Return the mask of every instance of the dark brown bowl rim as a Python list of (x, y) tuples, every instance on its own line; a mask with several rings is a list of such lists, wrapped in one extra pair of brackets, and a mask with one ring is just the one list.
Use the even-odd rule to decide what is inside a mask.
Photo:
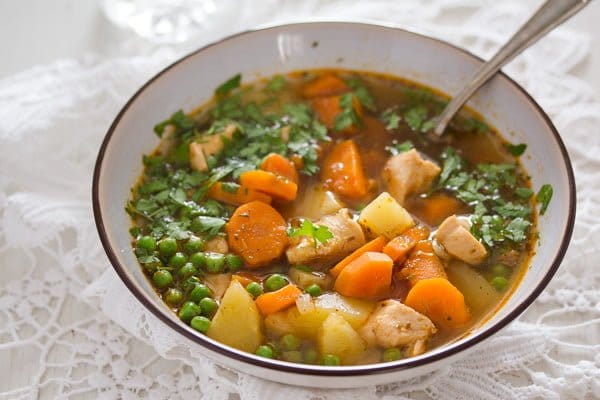
[(173, 329), (187, 338), (220, 354), (238, 361), (269, 369), (275, 369), (282, 372), (299, 374), (338, 377), (351, 377), (395, 372), (423, 366), (438, 361), (466, 350), (479, 343), (499, 331), (525, 311), (546, 287), (558, 269), (566, 252), (573, 232), (576, 204), (576, 187), (571, 163), (565, 146), (557, 130), (550, 119), (540, 106), (519, 84), (502, 72), (498, 73), (531, 103), (550, 129), (559, 147), (567, 173), (569, 192), (568, 220), (558, 252), (549, 270), (530, 294), (515, 309), (480, 333), (470, 337), (459, 344), (413, 360), (409, 359), (396, 362), (365, 365), (350, 367), (329, 367), (268, 361), (257, 358), (245, 353), (232, 351), (225, 345), (218, 346), (203, 339), (201, 335), (186, 329), (169, 318), (130, 280), (123, 266), (119, 263), (114, 250), (110, 244), (101, 213), (98, 189), (100, 176), (105, 152), (116, 127), (133, 102), (157, 79), (177, 65), (207, 49), (250, 33), (319, 24), (330, 25), (349, 25), (403, 32), (453, 49), (464, 56), (483, 63), (484, 60), (461, 48), (446, 42), (401, 28), (362, 22), (330, 22), (308, 22), (292, 23), (245, 31), (231, 35), (192, 52), (175, 61), (152, 77), (130, 98), (117, 115), (106, 134), (98, 153), (93, 174), (92, 195), (94, 218), (103, 247), (113, 267), (126, 286), (149, 311)]

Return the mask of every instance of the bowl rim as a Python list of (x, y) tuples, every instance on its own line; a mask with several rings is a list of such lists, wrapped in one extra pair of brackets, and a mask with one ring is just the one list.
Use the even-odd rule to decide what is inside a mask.
[(221, 355), (242, 362), (269, 369), (276, 369), (282, 372), (333, 377), (350, 377), (397, 372), (431, 364), (469, 349), (498, 332), (525, 311), (546, 287), (560, 266), (569, 245), (573, 233), (576, 209), (576, 187), (572, 165), (568, 153), (559, 133), (549, 117), (541, 107), (525, 89), (502, 71), (498, 72), (512, 88), (524, 96), (547, 125), (557, 144), (566, 170), (569, 191), (567, 224), (564, 229), (560, 246), (548, 270), (529, 295), (505, 316), (476, 335), (472, 335), (457, 345), (448, 347), (430, 355), (426, 353), (419, 358), (400, 360), (396, 362), (382, 363), (353, 366), (329, 367), (317, 365), (300, 364), (257, 358), (253, 354), (239, 351), (223, 344), (216, 345), (172, 320), (129, 278), (125, 268), (119, 261), (115, 251), (111, 246), (100, 207), (99, 186), (105, 153), (112, 137), (123, 116), (138, 97), (159, 78), (181, 63), (203, 52), (208, 49), (253, 33), (297, 27), (308, 27), (318, 25), (339, 25), (397, 31), (431, 42), (435, 45), (447, 47), (462, 56), (483, 63), (483, 59), (460, 47), (433, 37), (391, 24), (354, 21), (327, 21), (296, 22), (263, 26), (253, 29), (248, 29), (225, 37), (201, 47), (179, 58), (158, 72), (141, 86), (123, 106), (111, 124), (101, 144), (94, 167), (92, 185), (92, 198), (94, 218), (101, 242), (111, 264), (122, 281), (138, 300), (157, 318), (188, 339)]

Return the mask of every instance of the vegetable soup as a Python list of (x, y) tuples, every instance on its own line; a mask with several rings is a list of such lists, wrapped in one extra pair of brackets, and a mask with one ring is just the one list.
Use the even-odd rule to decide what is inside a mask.
[(132, 245), (140, 264), (161, 297), (186, 325), (220, 342), (260, 356), (292, 362), (335, 366), (387, 362), (418, 355), (459, 337), (493, 313), (513, 289), (528, 264), (536, 239), (536, 205), (543, 215), (552, 195), (552, 186), (544, 185), (536, 195), (518, 158), (526, 152), (526, 145), (508, 143), (476, 113), (463, 109), (440, 139), (431, 132), (435, 119), (446, 103), (444, 97), (425, 87), (387, 75), (343, 70), (311, 70), (276, 76), (242, 86), (240, 74), (217, 86), (213, 99), (192, 113), (176, 112), (154, 127), (162, 141), (156, 151), (143, 157), (144, 171), (125, 207), (132, 218)]

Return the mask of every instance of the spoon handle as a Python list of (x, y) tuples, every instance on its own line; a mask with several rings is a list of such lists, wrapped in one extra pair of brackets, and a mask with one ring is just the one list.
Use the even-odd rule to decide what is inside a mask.
[(485, 83), (503, 66), (551, 30), (568, 19), (589, 3), (590, 0), (547, 0), (537, 11), (489, 61), (482, 65), (480, 69), (475, 73), (468, 85), (452, 98), (438, 118), (434, 131), (435, 135), (441, 135), (452, 118), (477, 89)]

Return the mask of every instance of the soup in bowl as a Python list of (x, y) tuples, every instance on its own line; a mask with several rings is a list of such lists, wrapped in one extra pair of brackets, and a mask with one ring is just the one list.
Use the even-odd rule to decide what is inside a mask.
[[(499, 76), (452, 123), (441, 139), (432, 133), (434, 119), (447, 102), (443, 92), (453, 90), (428, 77), (438, 73), (456, 84), (477, 65), (477, 60), (456, 49), (405, 31), (361, 24), (325, 23), (292, 25), (248, 33), (196, 52), (162, 72), (136, 94), (114, 123), (101, 149), (94, 183), (95, 209), (103, 242), (115, 267), (126, 283), (151, 310), (220, 361), (256, 374), (268, 367), (270, 378), (290, 383), (340, 387), (389, 381), (398, 370), (408, 377), (431, 369), (491, 334), (520, 313), (534, 299), (558, 266), (572, 229), (573, 185), (569, 162), (560, 139), (543, 113), (510, 79)], [(244, 43), (258, 51), (250, 65), (232, 64), (232, 58)], [(396, 52), (413, 53), (448, 63), (435, 66), (403, 61)], [(393, 39), (392, 51), (368, 44)], [(546, 235), (563, 245), (545, 248)], [(370, 51), (357, 59), (353, 45)], [(349, 376), (375, 374), (360, 383)], [(117, 163), (126, 174), (109, 175)], [(375, 68), (363, 60), (385, 60)], [(503, 120), (511, 112), (523, 118)], [(544, 164), (544, 157), (554, 158), (554, 165)], [(352, 45), (342, 34), (358, 39)], [(288, 379), (302, 373), (306, 379)]]

